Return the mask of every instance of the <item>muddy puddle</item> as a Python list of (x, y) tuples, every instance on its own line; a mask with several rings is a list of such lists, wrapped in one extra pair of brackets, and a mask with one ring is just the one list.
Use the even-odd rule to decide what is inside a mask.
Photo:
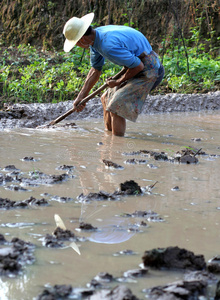
[[(87, 288), (99, 272), (106, 272), (118, 279), (113, 283), (106, 281), (105, 284), (113, 287), (117, 284), (127, 285), (139, 299), (146, 299), (146, 294), (142, 291), (157, 285), (163, 285), (183, 278), (183, 271), (170, 271), (149, 269), (145, 275), (139, 278), (129, 276), (127, 271), (138, 269), (145, 251), (160, 247), (179, 246), (197, 254), (203, 254), (206, 262), (214, 256), (220, 254), (220, 192), (219, 188), (220, 166), (220, 115), (218, 111), (212, 112), (198, 112), (176, 113), (140, 116), (136, 124), (128, 122), (126, 138), (113, 137), (104, 132), (102, 119), (76, 120), (77, 128), (37, 129), (5, 129), (0, 132), (0, 151), (1, 155), (0, 168), (3, 180), (0, 186), (0, 197), (15, 201), (29, 200), (27, 205), (0, 210), (0, 233), (9, 241), (15, 237), (35, 245), (34, 254), (34, 261), (25, 264), (18, 275), (0, 276), (1, 300), (35, 299), (48, 285), (63, 284), (70, 285), (75, 288)], [(45, 247), (45, 237), (52, 234), (57, 226), (54, 219), (55, 214), (59, 215), (67, 228), (77, 236), (75, 242), (80, 249), (80, 256), (70, 246), (70, 240), (64, 241), (62, 247)], [(147, 150), (166, 154), (171, 158), (177, 152), (187, 147), (204, 151), (207, 155), (196, 155), (198, 163), (188, 164), (159, 160), (139, 150)], [(132, 180), (141, 187), (142, 194), (116, 195), (114, 199), (106, 196), (120, 189), (120, 184)], [(103, 199), (83, 198), (89, 194), (102, 192)], [(79, 229), (82, 223), (92, 224), (93, 229), (87, 230)], [(112, 161), (121, 168), (108, 167), (102, 160)], [(14, 173), (8, 166), (14, 166), (18, 173)], [(38, 203), (29, 197), (46, 201)], [(213, 299), (214, 292), (210, 290), (209, 299)], [(141, 211), (150, 213), (145, 215)]]

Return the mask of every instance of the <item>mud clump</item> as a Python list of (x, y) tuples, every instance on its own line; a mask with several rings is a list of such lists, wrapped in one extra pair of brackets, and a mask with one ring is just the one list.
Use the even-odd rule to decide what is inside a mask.
[(143, 160), (139, 159), (141, 160), (137, 159), (128, 159), (123, 163), (128, 164), (146, 164), (147, 162), (147, 160)]
[(135, 181), (131, 180), (120, 184), (120, 191), (124, 192), (124, 194), (129, 195), (137, 195), (142, 194), (141, 188), (140, 187)]
[(34, 245), (28, 242), (26, 242), (17, 238), (12, 238), (11, 242), (7, 242), (1, 234), (1, 244), (3, 245), (7, 245), (7, 247), (3, 248), (3, 246), (0, 250), (0, 275), (7, 276), (13, 276), (19, 274), (22, 270), (24, 265), (33, 263), (35, 259), (33, 253), (35, 249)]
[(100, 283), (105, 283), (109, 282), (108, 283), (114, 280), (114, 277), (110, 274), (106, 272), (100, 272), (100, 273), (96, 275), (94, 279), (98, 281)]
[(124, 272), (124, 277), (127, 278), (136, 278), (143, 277), (147, 274), (148, 270), (149, 269), (144, 268), (146, 269), (137, 269), (131, 270)]
[(208, 261), (208, 263), (207, 267), (209, 271), (216, 274), (220, 274), (220, 255), (218, 255), (214, 257)]
[(52, 184), (61, 183), (66, 180), (67, 180), (68, 176), (67, 174), (55, 175), (48, 175), (41, 172), (38, 172), (37, 174), (34, 172), (32, 172), (30, 173), (31, 177), (30, 179), (24, 178), (22, 178), (22, 182), (28, 184), (44, 184), (48, 185)]
[(13, 183), (5, 188), (16, 191), (28, 191), (22, 186), (34, 186), (45, 185), (58, 184), (68, 180), (70, 178), (74, 178), (74, 176), (70, 174), (65, 173), (57, 175), (49, 175), (39, 171), (28, 172), (28, 177), (24, 177), (24, 173), (22, 172), (13, 165), (10, 165), (5, 167), (2, 171), (10, 173), (4, 174), (0, 173), (0, 185), (6, 185), (8, 182)]
[[(127, 217), (140, 218), (145, 218), (150, 222), (164, 222), (164, 218), (163, 220), (156, 212), (150, 211), (134, 211), (136, 212), (129, 214), (130, 213), (126, 213), (122, 214), (123, 217)], [(146, 223), (142, 221), (138, 226), (147, 226), (147, 224)]]
[[(90, 283), (87, 284), (87, 287), (95, 289), (99, 288), (99, 289), (104, 287), (106, 283), (107, 284), (108, 284), (114, 281), (115, 281), (115, 279), (112, 275), (107, 272), (101, 272), (99, 273), (92, 279)], [(108, 288), (107, 286), (106, 288)]]
[(51, 248), (61, 248), (65, 246), (63, 242), (58, 240), (54, 235), (46, 234), (45, 238), (44, 239), (42, 245), (43, 243), (43, 246)]
[(197, 280), (202, 281), (200, 280), (207, 282), (217, 282), (217, 277), (213, 274), (203, 270), (204, 271), (190, 271), (184, 274), (184, 280), (189, 281), (193, 281)]
[(47, 127), (52, 128), (59, 128), (57, 127), (68, 129), (73, 128), (77, 128), (77, 127), (76, 123), (72, 122), (68, 122), (64, 124), (50, 125)]
[(105, 165), (107, 168), (118, 169), (125, 169), (120, 165), (115, 163), (109, 160), (104, 159), (102, 160)]
[(192, 252), (182, 248), (176, 247), (169, 247), (167, 248), (159, 248), (147, 251), (146, 250), (143, 257), (142, 257), (144, 265), (145, 266), (152, 267), (158, 269), (164, 269), (162, 268), (171, 269), (179, 269), (186, 270), (184, 269), (193, 270), (202, 270), (206, 268), (206, 263), (203, 255), (196, 255)]
[(64, 165), (59, 166), (55, 169), (60, 170), (64, 170), (70, 172), (74, 170), (72, 169), (76, 168), (74, 166), (66, 165), (64, 164)]
[(61, 248), (65, 247), (64, 241), (82, 241), (85, 239), (77, 237), (74, 233), (67, 229), (62, 229), (59, 227), (57, 227), (51, 236), (51, 234), (46, 234), (46, 235), (43, 240), (43, 246), (54, 248)]
[(95, 227), (88, 223), (81, 222), (79, 225), (79, 229), (81, 230), (90, 231), (96, 231), (97, 229), (97, 227)]
[(53, 233), (55, 237), (59, 240), (70, 240), (71, 238), (75, 238), (75, 234), (69, 230), (68, 229), (64, 230), (59, 227), (57, 227), (54, 232), (55, 233)]
[(104, 289), (96, 292), (94, 289), (89, 289), (83, 288), (79, 289), (75, 289), (70, 285), (56, 285), (53, 287), (49, 287), (44, 290), (37, 298), (37, 300), (44, 300), (49, 299), (53, 300), (64, 299), (80, 299), (88, 297), (92, 300), (98, 299), (107, 300), (113, 300), (111, 299), (118, 300), (137, 300), (139, 299), (135, 296), (134, 296), (130, 289), (123, 285), (119, 286), (119, 285), (112, 289), (113, 290)]
[(101, 201), (115, 201), (120, 200), (120, 196), (131, 195), (138, 195), (142, 194), (142, 191), (140, 187), (135, 181), (131, 180), (120, 184), (120, 186), (119, 190), (112, 193), (108, 193), (104, 191), (101, 191), (97, 193), (90, 193), (87, 195), (81, 194), (76, 198), (80, 201), (79, 202)]
[(206, 291), (207, 283), (203, 281), (178, 281), (166, 285), (164, 286), (158, 286), (151, 289), (148, 298), (154, 300), (164, 300), (162, 299), (170, 300), (174, 300), (189, 299), (187, 300), (199, 299), (200, 296), (202, 296), (206, 295)]
[(197, 159), (196, 155), (206, 155), (206, 153), (202, 151), (201, 150), (203, 149), (196, 150), (195, 148), (195, 150), (190, 147), (189, 146), (189, 150), (188, 148), (184, 149), (179, 152), (176, 153), (174, 160), (176, 162), (188, 164), (197, 164), (198, 162), (198, 157)]
[(27, 162), (29, 162), (27, 161), (35, 162), (39, 160), (34, 158), (34, 157), (31, 156), (27, 157), (28, 156), (24, 157), (20, 160)]
[(30, 197), (29, 199), (21, 201), (13, 201), (7, 198), (0, 198), (0, 209), (14, 209), (23, 208), (27, 208), (30, 206), (44, 206), (49, 205), (47, 201), (43, 198), (41, 199), (37, 199), (33, 197)]
[(71, 299), (83, 299), (94, 294), (94, 289), (82, 288), (78, 288), (74, 289), (71, 285), (56, 285), (54, 286), (48, 287), (35, 299), (40, 300), (52, 300)]
[(67, 297), (71, 295), (72, 291), (72, 286), (70, 285), (56, 285), (52, 288), (53, 287), (45, 289), (37, 298), (37, 300), (41, 300), (52, 299), (50, 300), (57, 299), (67, 299)]
[[(193, 149), (191, 146), (187, 148), (180, 151), (177, 151), (174, 157), (170, 157), (164, 152), (156, 152), (148, 150), (140, 150), (135, 152), (127, 153), (122, 153), (122, 155), (141, 155), (146, 156), (150, 158), (152, 158), (157, 161), (165, 161), (173, 163), (178, 162), (178, 163), (189, 164), (197, 164), (199, 159), (195, 156), (200, 155), (208, 155), (201, 149)], [(134, 163), (132, 164), (138, 163), (138, 160), (134, 159), (129, 159), (124, 162), (126, 163)], [(139, 160), (139, 163), (143, 163), (147, 161), (145, 161)]]
[(74, 200), (73, 198), (69, 197), (65, 197), (54, 195), (54, 196), (47, 193), (44, 193), (40, 195), (42, 196), (49, 197), (49, 200), (52, 201), (56, 201), (62, 203), (66, 203)]
[[(139, 154), (149, 157), (149, 158), (152, 157), (156, 160), (167, 161), (169, 160), (168, 156), (163, 152), (156, 152), (148, 150), (141, 150), (133, 153), (137, 154), (135, 155)], [(128, 154), (130, 153), (122, 153), (125, 155), (133, 155), (132, 153)]]
[(108, 200), (114, 201), (119, 200), (119, 195), (112, 193), (108, 193), (104, 191), (101, 191), (97, 193), (89, 193), (88, 195), (80, 194), (77, 198), (79, 201), (80, 202), (100, 201), (110, 201)]
[(8, 165), (4, 167), (3, 170), (4, 171), (8, 172), (17, 171), (21, 171), (14, 166), (16, 165)]
[(185, 155), (180, 157), (175, 159), (176, 161), (180, 163), (191, 164), (196, 164), (198, 163), (198, 159), (194, 156), (190, 155)]
[(96, 300), (94, 299), (112, 300), (110, 299), (119, 300), (124, 300), (122, 299), (131, 300), (138, 300), (138, 298), (134, 295), (133, 294), (131, 290), (125, 286), (121, 285), (122, 286), (117, 286), (110, 291), (101, 290), (101, 291), (94, 294), (94, 297), (91, 297), (91, 300), (93, 299)]

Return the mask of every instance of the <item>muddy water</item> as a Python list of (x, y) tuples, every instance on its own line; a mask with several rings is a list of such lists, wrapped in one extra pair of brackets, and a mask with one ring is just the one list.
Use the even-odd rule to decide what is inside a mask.
[[(220, 159), (209, 155), (200, 157), (197, 165), (174, 164), (137, 156), (126, 156), (121, 153), (142, 150), (166, 151), (171, 157), (177, 151), (187, 146), (202, 149), (208, 154), (220, 154), (220, 112), (195, 113), (176, 113), (141, 116), (136, 124), (128, 122), (126, 138), (113, 137), (103, 131), (102, 119), (82, 120), (77, 121), (78, 129), (51, 129), (47, 130), (25, 129), (4, 130), (0, 132), (1, 169), (13, 164), (23, 172), (41, 171), (47, 174), (61, 174), (65, 171), (56, 170), (57, 166), (66, 165), (74, 166), (74, 178), (63, 183), (49, 186), (30, 187), (28, 192), (9, 191), (0, 185), (0, 197), (16, 200), (23, 200), (33, 196), (40, 200), (43, 193), (65, 197), (72, 197), (72, 201), (65, 203), (50, 200), (50, 206), (46, 207), (0, 211), (1, 231), (9, 241), (14, 236), (38, 245), (35, 252), (36, 261), (33, 265), (25, 266), (24, 273), (16, 278), (0, 278), (1, 300), (9, 300), (32, 299), (41, 293), (45, 284), (70, 284), (74, 287), (85, 287), (88, 282), (100, 272), (107, 272), (116, 277), (122, 276), (125, 271), (138, 268), (144, 251), (157, 247), (176, 246), (183, 247), (197, 254), (204, 254), (206, 261), (219, 253), (220, 245), (220, 192), (219, 187)], [(120, 201), (102, 201), (80, 204), (76, 197), (82, 193), (96, 192), (103, 190), (111, 193), (117, 189), (120, 183), (132, 179), (143, 188), (158, 181), (150, 195), (122, 197)], [(90, 241), (77, 243), (81, 252), (80, 256), (70, 248), (62, 249), (43, 248), (41, 240), (47, 233), (51, 234), (55, 230), (54, 214), (59, 214), (68, 229), (72, 230), (79, 236), (89, 237)], [(127, 283), (135, 295), (145, 299), (142, 289), (169, 282), (182, 278), (183, 274), (176, 272), (154, 271), (150, 270), (146, 277), (131, 283)], [(138, 232), (129, 231), (130, 227), (141, 219), (120, 217), (124, 213), (132, 213), (137, 210), (151, 210), (158, 213), (165, 222), (147, 222), (149, 227), (141, 227)], [(80, 232), (76, 230), (82, 220), (100, 228), (96, 233)], [(101, 159), (107, 159), (123, 166), (123, 170), (106, 169)], [(131, 165), (123, 163), (129, 158), (148, 159), (147, 164)], [(131, 249), (137, 254), (130, 256), (115, 255), (118, 251)], [(37, 161), (27, 162), (21, 161), (24, 156), (33, 156)], [(176, 186), (180, 187), (178, 191), (171, 190)], [(202, 139), (197, 142), (190, 139)], [(150, 168), (151, 163), (154, 167)]]

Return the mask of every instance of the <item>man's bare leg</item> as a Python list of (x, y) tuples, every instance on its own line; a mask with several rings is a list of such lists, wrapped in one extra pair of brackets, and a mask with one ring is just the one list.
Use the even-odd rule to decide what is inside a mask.
[(124, 118), (113, 113), (110, 113), (111, 117), (111, 119), (112, 131), (113, 135), (120, 136), (124, 136), (126, 128), (126, 120)]
[(110, 112), (106, 111), (106, 105), (105, 100), (107, 92), (107, 91), (102, 95), (101, 100), (103, 108), (103, 114), (105, 129), (109, 131), (112, 131), (112, 124)]
[(124, 136), (126, 128), (126, 121), (124, 118), (117, 115), (113, 113), (106, 111), (106, 104), (105, 100), (107, 93), (107, 91), (102, 95), (101, 100), (103, 108), (103, 113), (105, 129), (109, 131), (112, 131), (113, 135), (120, 136)]

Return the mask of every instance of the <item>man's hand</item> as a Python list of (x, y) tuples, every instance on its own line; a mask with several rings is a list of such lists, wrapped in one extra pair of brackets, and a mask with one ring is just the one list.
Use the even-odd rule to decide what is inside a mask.
[(87, 97), (90, 91), (95, 84), (98, 80), (102, 72), (95, 69), (92, 67), (89, 72), (87, 76), (86, 80), (81, 90), (73, 104), (73, 108), (76, 109), (77, 112), (80, 112), (85, 108), (86, 104), (81, 105), (77, 105), (86, 97)]
[(113, 78), (111, 77), (106, 80), (106, 82), (110, 88), (112, 88), (116, 86), (120, 86), (122, 83), (122, 85), (128, 80), (134, 77), (135, 76), (144, 69), (144, 65), (141, 60), (141, 62), (137, 67), (133, 68), (127, 68), (127, 69), (124, 75), (122, 75), (119, 79), (115, 80), (111, 79)]
[(79, 104), (81, 100), (76, 99), (73, 104), (73, 108), (76, 109), (77, 112), (80, 112), (85, 108), (86, 104), (86, 103), (79, 105), (81, 104)]
[(110, 88), (115, 88), (113, 87), (118, 86), (121, 84), (116, 80), (112, 79), (112, 77), (111, 77), (107, 79), (106, 82)]

